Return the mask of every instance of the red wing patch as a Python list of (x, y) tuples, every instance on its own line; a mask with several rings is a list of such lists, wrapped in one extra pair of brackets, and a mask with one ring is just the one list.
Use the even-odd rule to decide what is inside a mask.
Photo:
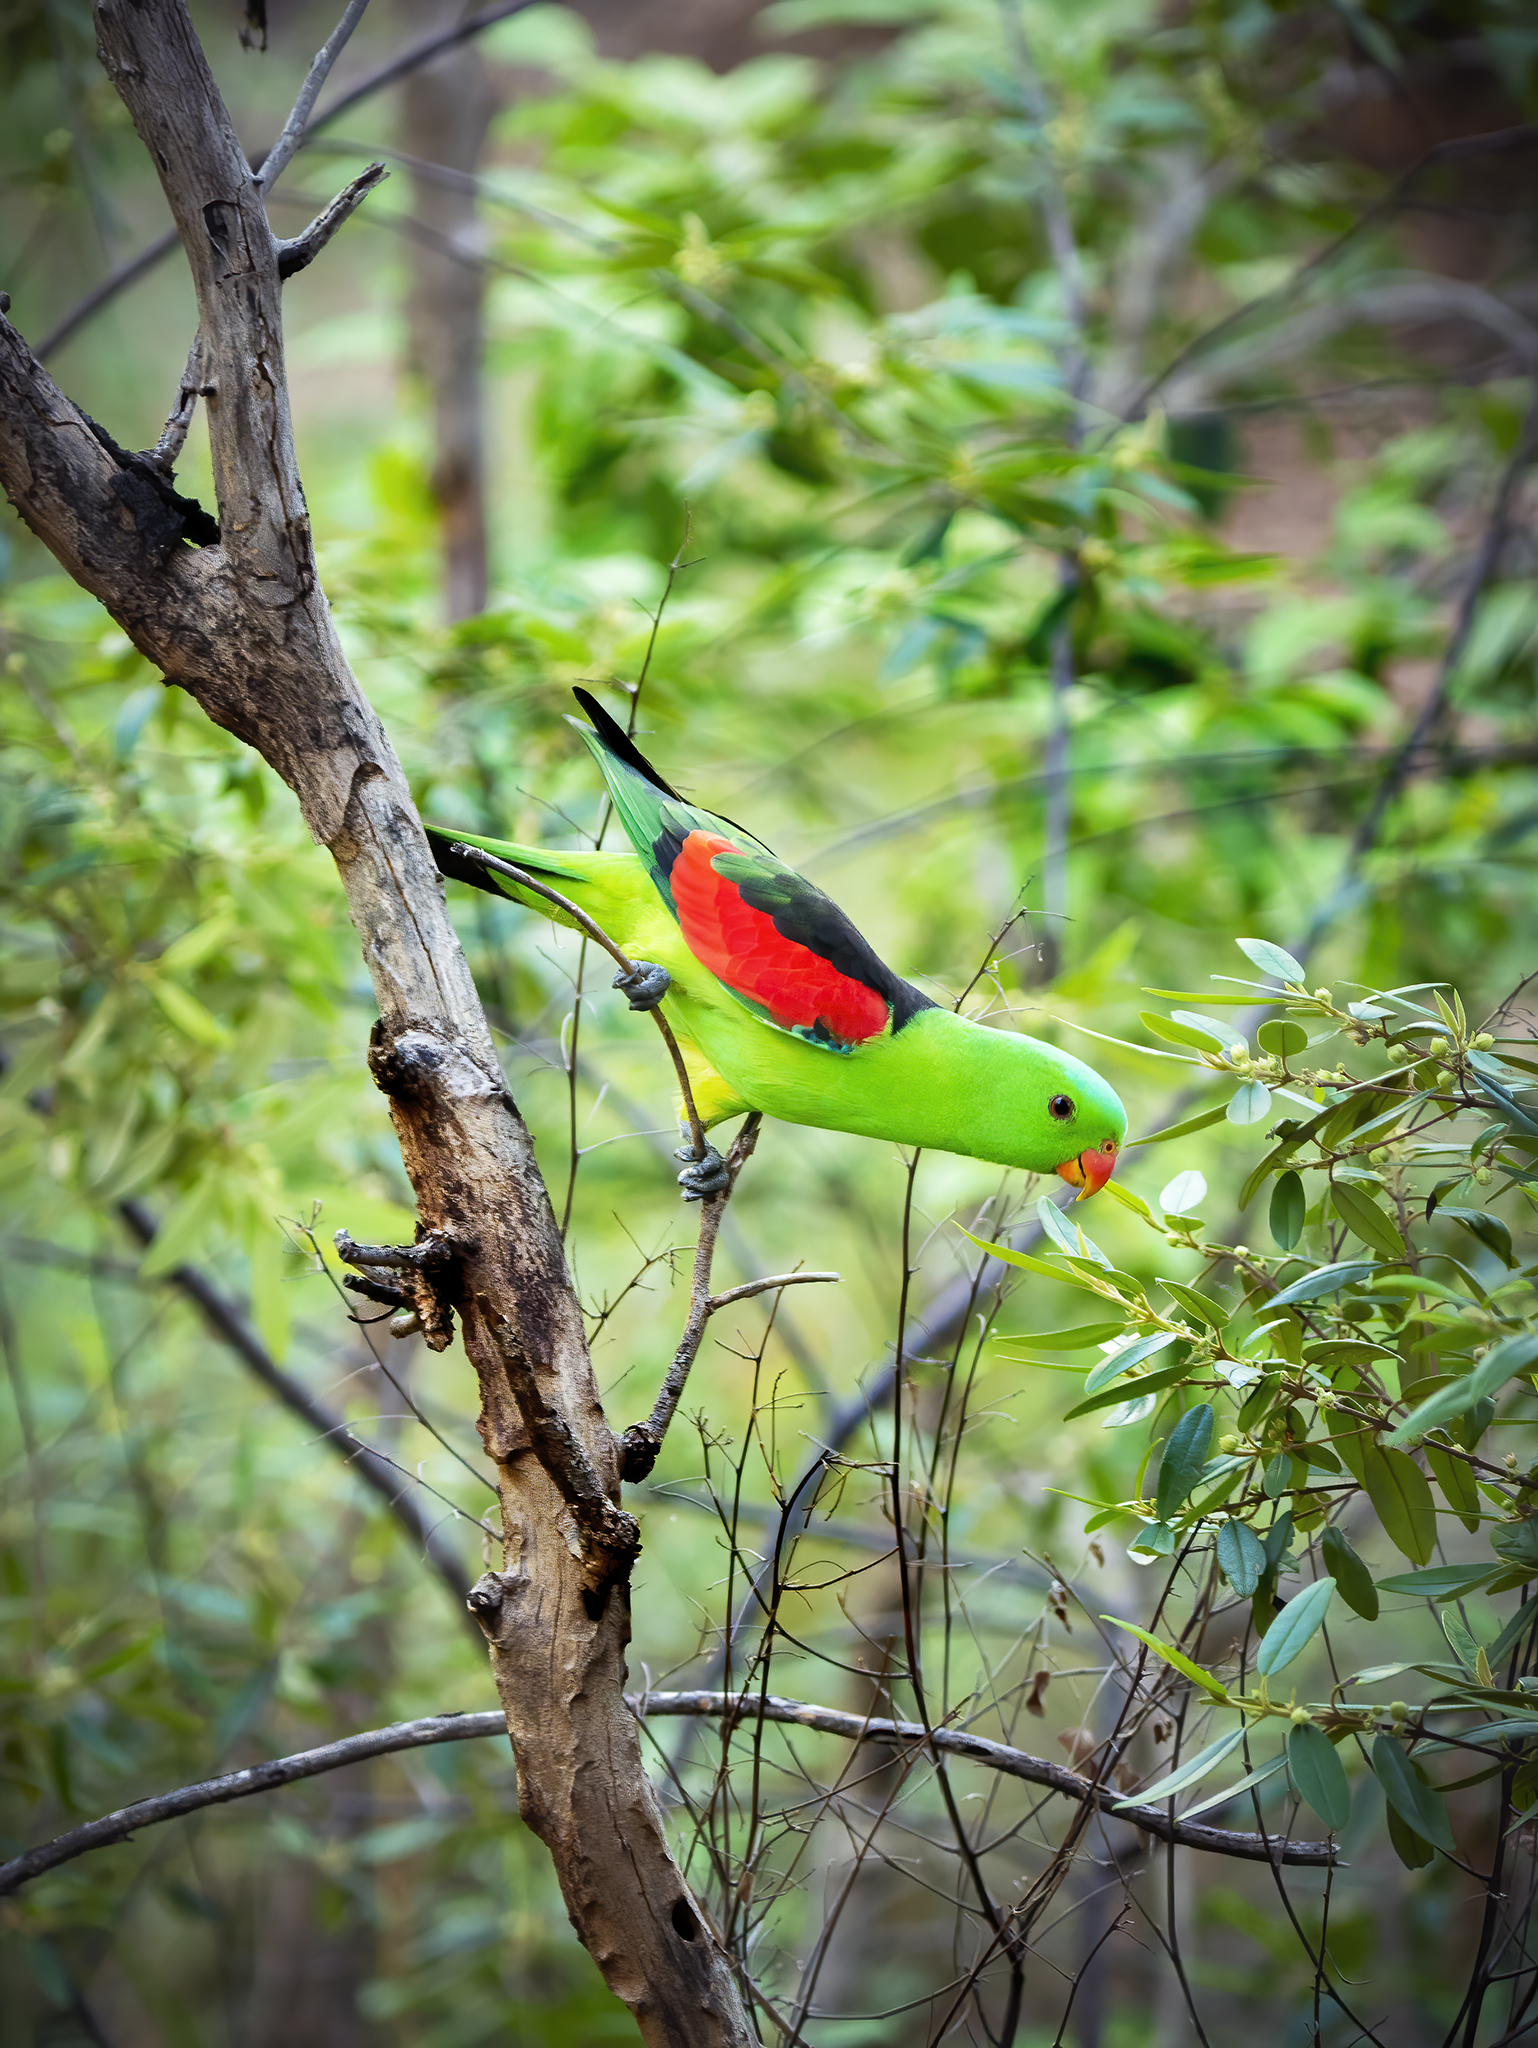
[(668, 878), (684, 939), (695, 957), (730, 988), (762, 1005), (781, 1028), (808, 1030), (821, 1024), (832, 1037), (849, 1045), (877, 1036), (887, 1027), (891, 1010), (880, 992), (842, 973), (819, 954), (782, 934), (769, 915), (745, 902), (737, 884), (714, 871), (714, 857), (740, 851), (729, 838), (696, 829), (687, 835)]

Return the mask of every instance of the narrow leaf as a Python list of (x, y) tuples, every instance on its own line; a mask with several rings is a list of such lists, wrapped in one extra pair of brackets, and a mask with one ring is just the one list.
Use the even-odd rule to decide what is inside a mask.
[(1389, 1803), (1415, 1833), (1450, 1855), (1455, 1849), (1445, 1806), (1439, 1793), (1431, 1787), (1401, 1744), (1389, 1734), (1379, 1734), (1373, 1745), (1370, 1762)]
[(1393, 1575), (1377, 1582), (1377, 1591), (1441, 1601), (1458, 1598), (1478, 1590), (1503, 1572), (1503, 1566), (1487, 1564), (1464, 1564), (1448, 1566), (1437, 1566), (1413, 1572)]
[(1226, 1687), (1212, 1674), (1199, 1666), (1177, 1649), (1164, 1643), (1148, 1632), (1115, 1616), (1102, 1615), (1101, 1620), (1107, 1621), (1133, 1635), (1163, 1660), (1189, 1679), (1219, 1703), (1227, 1703), (1229, 1696)]
[(1196, 1289), (1184, 1283), (1161, 1279), (1160, 1283), (1177, 1303), (1209, 1328), (1222, 1329), (1228, 1321), (1228, 1312), (1218, 1303)]
[(1267, 1763), (1253, 1770), (1230, 1787), (1184, 1810), (1178, 1818), (1185, 1820), (1192, 1819), (1203, 1813), (1225, 1804), (1237, 1795), (1260, 1785), (1281, 1772), (1287, 1762), (1284, 1750)]
[(1397, 1227), (1388, 1216), (1361, 1187), (1349, 1182), (1336, 1181), (1330, 1186), (1331, 1205), (1349, 1230), (1387, 1261), (1396, 1261), (1405, 1257), (1405, 1247)]
[(1313, 1583), (1288, 1602), (1269, 1629), (1257, 1653), (1256, 1668), (1260, 1676), (1269, 1677), (1283, 1669), (1299, 1655), (1322, 1626), (1336, 1587), (1335, 1579), (1326, 1577)]
[(1138, 1338), (1107, 1356), (1091, 1370), (1085, 1382), (1084, 1393), (1088, 1395), (1095, 1393), (1135, 1365), (1176, 1341), (1176, 1332), (1160, 1331)]
[(1242, 1725), (1183, 1763), (1173, 1772), (1118, 1804), (1114, 1810), (1119, 1811), (1129, 1806), (1152, 1803), (1186, 1789), (1198, 1782), (1227, 1757), (1242, 1742), (1245, 1731)]
[(1433, 1553), (1436, 1540), (1436, 1509), (1428, 1481), (1413, 1460), (1402, 1451), (1369, 1445), (1363, 1452), (1362, 1482), (1391, 1542), (1415, 1564), (1424, 1565)]
[(1287, 984), (1301, 985), (1304, 980), (1305, 969), (1291, 954), (1273, 943), (1260, 939), (1241, 938), (1235, 942), (1254, 965), (1263, 972)]
[(1183, 1415), (1173, 1429), (1162, 1458), (1154, 1509), (1160, 1521), (1166, 1521), (1187, 1497), (1201, 1478), (1207, 1459), (1213, 1432), (1214, 1416), (1211, 1404), (1203, 1402)]
[(1322, 1729), (1311, 1723), (1294, 1725), (1289, 1732), (1286, 1745), (1287, 1766), (1294, 1786), (1305, 1802), (1332, 1832), (1345, 1828), (1351, 1811), (1350, 1789), (1340, 1757)]
[(1289, 1169), (1278, 1176), (1269, 1205), (1269, 1226), (1274, 1240), (1281, 1249), (1290, 1251), (1299, 1243), (1304, 1228), (1307, 1200), (1303, 1182), (1297, 1170)]
[(1379, 1612), (1378, 1590), (1365, 1563), (1352, 1547), (1339, 1527), (1332, 1523), (1323, 1533), (1321, 1548), (1326, 1570), (1335, 1580), (1342, 1598), (1353, 1611), (1367, 1621), (1377, 1620)]
[(1266, 1309), (1321, 1298), (1366, 1278), (1379, 1269), (1373, 1262), (1346, 1261), (1317, 1268), (1269, 1298), (1263, 1305)]

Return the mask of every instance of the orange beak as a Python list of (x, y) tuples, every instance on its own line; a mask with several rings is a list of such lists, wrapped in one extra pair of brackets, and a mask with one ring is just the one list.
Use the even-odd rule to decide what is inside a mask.
[(1111, 1176), (1117, 1159), (1117, 1146), (1115, 1140), (1107, 1139), (1101, 1147), (1088, 1148), (1076, 1157), (1063, 1162), (1056, 1170), (1059, 1176), (1081, 1189), (1077, 1199), (1082, 1200), (1099, 1193)]

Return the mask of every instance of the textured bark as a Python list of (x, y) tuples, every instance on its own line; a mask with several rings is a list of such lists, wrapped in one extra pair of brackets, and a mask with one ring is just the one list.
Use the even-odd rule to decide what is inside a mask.
[(443, 1284), (480, 1382), (482, 1436), (499, 1472), (507, 1567), (477, 1599), (516, 1756), (523, 1814), (550, 1847), (575, 1928), (651, 2044), (744, 2044), (751, 2040), (727, 1960), (705, 1928), (669, 1852), (622, 1691), (635, 1525), (620, 1507), (616, 1445), (599, 1403), (577, 1300), (526, 1130), (508, 1093), (407, 784), (386, 735), (346, 664), (315, 569), (308, 516), (295, 462), (284, 369), (278, 245), (181, 0), (103, 0), (96, 13), (101, 58), (155, 162), (192, 270), (200, 317), (219, 539), (140, 460), (115, 449), (53, 385), (11, 327), (0, 319), (0, 480), (22, 516), (76, 579), (100, 599), (144, 654), (224, 727), (259, 750), (295, 792), (310, 830), (333, 854), (380, 1007), (370, 1061), (388, 1101), (419, 1207), (419, 1225), (453, 1250)]
[[(411, 367), (425, 380), (433, 412), (434, 448), (430, 485), (439, 512), (444, 574), (444, 613), (450, 622), (484, 610), (488, 583), (482, 363), (484, 350), (483, 306), (485, 285), (476, 197), (469, 185), (413, 171), (412, 213), (432, 234), (412, 245), (409, 328)], [(410, 75), (402, 87), (402, 148), (416, 161), (464, 175), (475, 172), (496, 103), (481, 51), (468, 42)], [(414, 37), (436, 30), (453, 11), (440, 0), (403, 0), (400, 16)]]

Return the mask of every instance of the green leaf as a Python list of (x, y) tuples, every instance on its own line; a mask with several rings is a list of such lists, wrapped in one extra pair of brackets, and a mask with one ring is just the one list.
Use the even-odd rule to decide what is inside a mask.
[(1474, 1476), (1469, 1466), (1450, 1450), (1429, 1441), (1423, 1447), (1427, 1461), (1447, 1502), (1466, 1528), (1472, 1532), (1478, 1528), (1481, 1520), (1480, 1500)]
[(1242, 1082), (1226, 1106), (1225, 1115), (1229, 1122), (1242, 1126), (1256, 1123), (1265, 1119), (1271, 1110), (1271, 1094), (1265, 1084), (1257, 1080)]
[(1281, 1249), (1290, 1251), (1299, 1243), (1303, 1232), (1307, 1203), (1304, 1185), (1297, 1171), (1289, 1168), (1279, 1176), (1272, 1194), (1269, 1210), (1269, 1226), (1274, 1240)]
[(1293, 1598), (1276, 1617), (1262, 1642), (1256, 1658), (1256, 1672), (1267, 1678), (1282, 1670), (1298, 1656), (1321, 1627), (1336, 1588), (1334, 1579), (1326, 1577), (1311, 1584)]
[(1221, 1051), (1224, 1047), (1224, 1040), (1216, 1031), (1192, 1026), (1152, 1012), (1139, 1012), (1140, 1021), (1151, 1033), (1171, 1043), (1209, 1053)]
[(1451, 1855), (1455, 1849), (1444, 1802), (1397, 1739), (1385, 1732), (1376, 1738), (1371, 1753), (1371, 1765), (1389, 1804), (1418, 1836)]
[(1538, 1571), (1538, 1522), (1526, 1520), (1511, 1524), (1503, 1524), (1491, 1531), (1491, 1547), (1505, 1560), (1508, 1567), (1530, 1575)]
[(1216, 1542), (1218, 1563), (1233, 1591), (1242, 1598), (1250, 1598), (1254, 1593), (1267, 1564), (1265, 1549), (1248, 1525), (1230, 1517), (1219, 1526)]
[(1176, 1332), (1161, 1331), (1136, 1339), (1121, 1349), (1109, 1355), (1089, 1372), (1083, 1392), (1087, 1395), (1096, 1393), (1122, 1373), (1176, 1341)]
[(1388, 1262), (1405, 1257), (1405, 1247), (1396, 1226), (1384, 1211), (1358, 1186), (1349, 1182), (1336, 1181), (1331, 1183), (1330, 1196), (1332, 1207), (1351, 1231)]
[(1147, 1631), (1112, 1615), (1101, 1615), (1101, 1619), (1130, 1633), (1167, 1663), (1198, 1686), (1216, 1702), (1226, 1704), (1229, 1699), (1227, 1688), (1214, 1676), (1172, 1646), (1164, 1643)]
[(1289, 1731), (1286, 1744), (1287, 1767), (1295, 1789), (1328, 1829), (1336, 1832), (1347, 1826), (1351, 1811), (1350, 1789), (1340, 1757), (1324, 1731), (1313, 1723), (1295, 1724)]
[(1428, 1481), (1413, 1460), (1401, 1451), (1373, 1445), (1363, 1449), (1362, 1482), (1391, 1542), (1415, 1564), (1424, 1565), (1433, 1553), (1436, 1539), (1436, 1510)]
[(1342, 1598), (1351, 1609), (1367, 1621), (1376, 1621), (1379, 1613), (1378, 1593), (1366, 1564), (1356, 1552), (1337, 1525), (1330, 1524), (1323, 1533), (1321, 1548), (1325, 1568), (1335, 1580)]
[(1216, 1330), (1224, 1328), (1229, 1320), (1228, 1312), (1223, 1306), (1193, 1287), (1181, 1282), (1161, 1279), (1160, 1283), (1177, 1303), (1209, 1328)]
[(1120, 1811), (1132, 1806), (1149, 1804), (1190, 1788), (1225, 1759), (1244, 1740), (1245, 1728), (1241, 1725), (1202, 1750), (1165, 1777), (1119, 1802), (1113, 1810)]
[(1084, 1350), (1115, 1339), (1122, 1333), (1123, 1324), (1102, 1322), (1085, 1326), (1043, 1333), (1030, 1333), (1020, 1340), (1036, 1350), (1075, 1351)]
[(1413, 1870), (1425, 1867), (1434, 1860), (1435, 1852), (1433, 1846), (1407, 1824), (1395, 1808), (1389, 1804), (1386, 1815), (1389, 1840), (1399, 1861), (1407, 1868)]
[(1441, 1601), (1460, 1597), (1477, 1590), (1501, 1574), (1502, 1566), (1487, 1564), (1464, 1564), (1447, 1566), (1436, 1566), (1414, 1572), (1394, 1575), (1377, 1582), (1378, 1591)]
[(1138, 1146), (1170, 1141), (1190, 1135), (1224, 1119), (1227, 1110), (1220, 1106), (1147, 1135), (1130, 1141), (1124, 1150), (1132, 1149)]
[(1301, 964), (1287, 951), (1265, 940), (1240, 938), (1235, 942), (1255, 966), (1265, 973), (1287, 984), (1302, 985), (1305, 971)]
[(1268, 1762), (1251, 1771), (1233, 1785), (1186, 1809), (1180, 1818), (1187, 1820), (1225, 1804), (1244, 1791), (1257, 1787), (1282, 1771), (1286, 1761), (1285, 1750)]
[(1213, 1434), (1214, 1414), (1211, 1404), (1203, 1402), (1185, 1413), (1174, 1427), (1163, 1454), (1155, 1500), (1155, 1511), (1159, 1521), (1166, 1521), (1189, 1495), (1202, 1476)]
[(157, 977), (150, 985), (152, 994), (162, 1011), (177, 1030), (197, 1044), (214, 1050), (229, 1044), (229, 1032), (197, 998), (175, 981)]
[(1112, 1386), (1090, 1398), (1084, 1399), (1063, 1414), (1065, 1421), (1159, 1391), (1182, 1381), (1189, 1370), (1184, 1360), (1161, 1370)]
[(1371, 1262), (1345, 1261), (1316, 1268), (1260, 1304), (1263, 1310), (1324, 1297), (1367, 1278), (1379, 1269)]
[(1208, 1194), (1208, 1185), (1204, 1176), (1193, 1168), (1178, 1173), (1164, 1188), (1158, 1197), (1160, 1208), (1165, 1214), (1177, 1216), (1195, 1215)]
[(1308, 1048), (1308, 1032), (1302, 1024), (1293, 1019), (1278, 1018), (1268, 1020), (1259, 1027), (1257, 1038), (1262, 1051), (1279, 1057), (1290, 1058)]
[(1400, 1423), (1387, 1440), (1390, 1445), (1399, 1445), (1466, 1412), (1479, 1401), (1492, 1396), (1512, 1378), (1538, 1364), (1538, 1332), (1518, 1332), (1499, 1341), (1472, 1370), (1429, 1396)]
[(1436, 1212), (1459, 1223), (1468, 1230), (1509, 1269), (1514, 1269), (1518, 1262), (1514, 1255), (1511, 1234), (1504, 1220), (1488, 1212), (1454, 1205), (1444, 1205)]
[(1471, 1633), (1453, 1609), (1445, 1607), (1440, 1617), (1444, 1633), (1455, 1653), (1468, 1671), (1478, 1671), (1479, 1649)]
[(1487, 1648), (1486, 1654), (1492, 1668), (1502, 1662), (1517, 1646), (1538, 1620), (1538, 1600), (1530, 1600), (1513, 1615), (1497, 1637)]
[(1076, 1225), (1068, 1220), (1049, 1197), (1041, 1196), (1037, 1203), (1037, 1215), (1044, 1234), (1072, 1257), (1087, 1254), (1103, 1267), (1109, 1266), (1110, 1262)]

